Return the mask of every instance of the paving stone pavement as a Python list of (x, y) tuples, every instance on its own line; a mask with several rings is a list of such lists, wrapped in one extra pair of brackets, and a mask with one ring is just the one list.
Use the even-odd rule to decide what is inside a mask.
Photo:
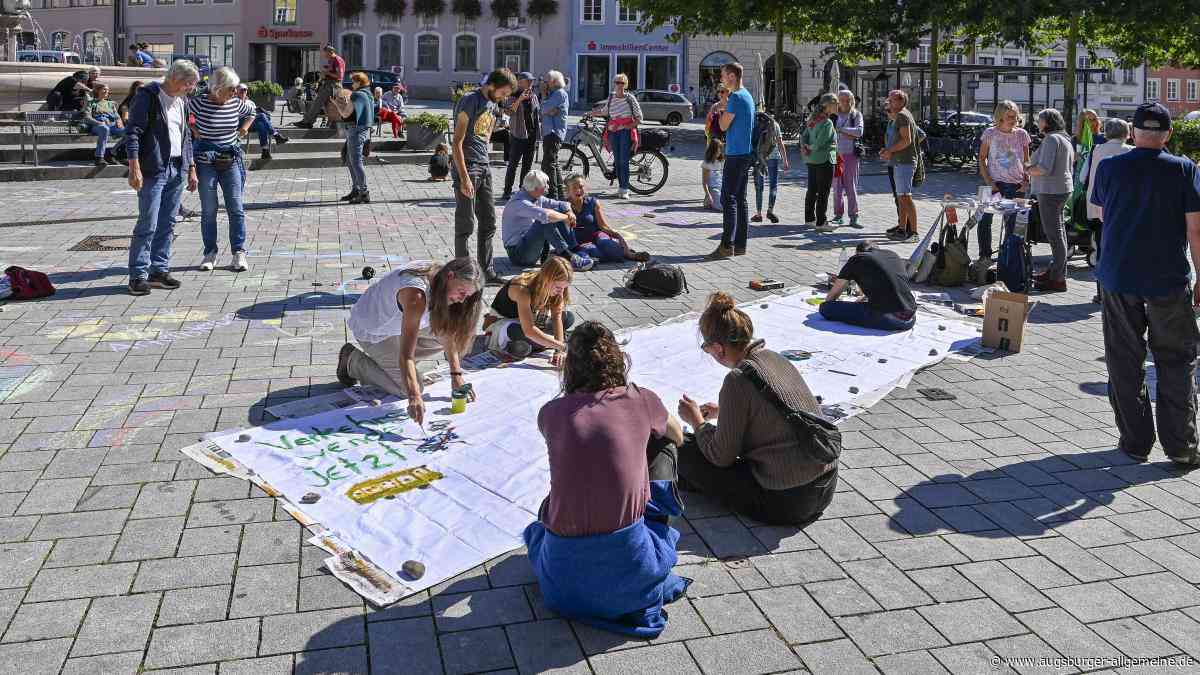
[[(1038, 299), (1022, 354), (940, 363), (842, 427), (846, 443), (839, 493), (822, 519), (805, 530), (766, 526), (735, 516), (700, 495), (688, 495), (678, 573), (695, 579), (686, 598), (671, 606), (668, 630), (649, 643), (616, 637), (555, 616), (544, 607), (526, 558), (518, 551), (389, 608), (373, 609), (321, 569), (322, 552), (303, 543), (299, 527), (262, 492), (235, 478), (215, 477), (177, 452), (207, 431), (262, 422), (264, 406), (334, 390), (334, 360), (364, 264), (383, 271), (405, 258), (444, 257), (453, 249), (450, 187), (424, 182), (418, 167), (370, 166), (373, 205), (338, 205), (349, 180), (341, 170), (252, 172), (247, 193), (251, 272), (201, 271), (198, 220), (178, 226), (174, 263), (183, 288), (135, 299), (125, 294), (125, 245), (137, 212), (133, 193), (117, 180), (7, 184), (0, 196), (0, 258), (51, 273), (59, 293), (40, 302), (6, 304), (0, 320), (0, 673), (24, 673), (552, 672), (571, 673), (929, 673), (1127, 671), (1195, 672), (1200, 645), (1200, 478), (1161, 461), (1135, 466), (1117, 451), (1090, 271), (1073, 262), (1071, 292)], [(672, 159), (670, 183), (660, 194), (627, 202), (605, 199), (610, 220), (638, 246), (685, 267), (692, 292), (675, 299), (644, 299), (621, 291), (622, 265), (578, 275), (573, 289), (581, 315), (621, 327), (657, 322), (700, 307), (708, 291), (723, 289), (749, 300), (748, 278), (766, 274), (796, 286), (835, 268), (841, 249), (863, 238), (880, 241), (893, 216), (885, 177), (864, 177), (864, 229), (818, 235), (802, 229), (803, 170), (787, 173), (780, 197), (781, 225), (753, 227), (749, 256), (712, 264), (700, 260), (717, 242), (719, 215), (699, 209), (699, 167), (694, 155)], [(920, 199), (921, 223), (933, 222), (940, 193), (973, 194), (976, 181), (966, 174), (933, 174)], [(72, 251), (73, 246), (91, 235), (110, 237), (111, 251)], [(939, 387), (957, 396), (951, 401), (925, 401), (919, 387)], [(1134, 658), (1170, 658), (1171, 667), (1122, 662)], [(997, 659), (1078, 658), (1042, 665)]]

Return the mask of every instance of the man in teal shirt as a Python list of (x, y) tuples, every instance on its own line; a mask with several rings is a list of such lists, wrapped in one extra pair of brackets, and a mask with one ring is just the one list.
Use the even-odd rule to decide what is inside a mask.
[(752, 135), (755, 116), (755, 105), (750, 93), (742, 86), (743, 68), (739, 63), (733, 62), (721, 66), (721, 79), (729, 93), (716, 105), (715, 110), (721, 114), (719, 123), (721, 130), (725, 132), (725, 159), (722, 176), (721, 198), (723, 214), (723, 230), (720, 245), (708, 258), (716, 260), (746, 253), (749, 220), (747, 193), (748, 178), (753, 164), (752, 145)]

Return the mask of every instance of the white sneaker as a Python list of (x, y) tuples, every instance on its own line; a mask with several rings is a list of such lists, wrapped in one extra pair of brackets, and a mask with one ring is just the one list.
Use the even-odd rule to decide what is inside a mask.
[(244, 252), (236, 252), (233, 257), (233, 261), (231, 267), (234, 272), (244, 272), (248, 270), (248, 265), (246, 256)]
[(618, 198), (621, 199), (628, 199), (629, 197), (628, 190), (623, 189), (618, 191)]
[(203, 271), (212, 271), (214, 268), (217, 256), (216, 252), (211, 254), (205, 254), (202, 261), (200, 268)]

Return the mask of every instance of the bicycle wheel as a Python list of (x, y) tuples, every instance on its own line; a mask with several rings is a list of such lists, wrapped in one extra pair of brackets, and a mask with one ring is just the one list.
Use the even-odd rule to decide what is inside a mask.
[(632, 156), (630, 162), (630, 191), (640, 195), (648, 195), (656, 192), (663, 187), (668, 177), (668, 159), (658, 151), (639, 151)]
[(569, 144), (565, 144), (559, 147), (557, 156), (558, 164), (564, 177), (571, 173), (580, 173), (586, 177), (589, 173), (589, 163), (587, 158), (577, 146)]

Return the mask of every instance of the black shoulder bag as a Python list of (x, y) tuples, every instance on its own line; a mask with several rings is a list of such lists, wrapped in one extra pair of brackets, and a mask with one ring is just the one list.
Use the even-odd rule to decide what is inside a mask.
[(821, 417), (803, 410), (794, 410), (782, 401), (776, 393), (771, 389), (749, 361), (743, 361), (739, 366), (738, 370), (780, 413), (791, 426), (797, 437), (799, 451), (804, 458), (817, 463), (827, 464), (837, 461), (842, 451), (841, 435), (835, 425)]

